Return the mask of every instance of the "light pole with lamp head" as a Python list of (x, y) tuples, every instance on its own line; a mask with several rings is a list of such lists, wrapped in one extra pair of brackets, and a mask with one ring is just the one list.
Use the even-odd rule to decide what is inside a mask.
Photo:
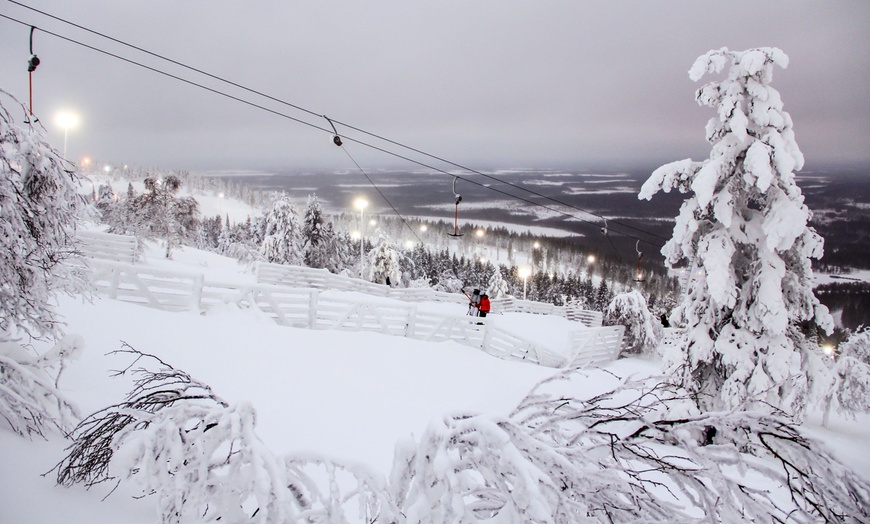
[(360, 210), (360, 278), (363, 279), (364, 257), (364, 229), (365, 225), (364, 220), (364, 209), (368, 206), (368, 202), (365, 198), (362, 197), (355, 199), (354, 206)]
[(531, 274), (531, 268), (528, 266), (524, 266), (519, 269), (519, 275), (523, 280), (523, 300), (526, 300), (527, 294), (527, 282), (528, 278)]
[(76, 127), (79, 121), (78, 117), (74, 113), (63, 111), (65, 112), (58, 113), (56, 117), (56, 123), (64, 129), (64, 135), (63, 156), (65, 160), (67, 156), (67, 146), (68, 132), (70, 128)]

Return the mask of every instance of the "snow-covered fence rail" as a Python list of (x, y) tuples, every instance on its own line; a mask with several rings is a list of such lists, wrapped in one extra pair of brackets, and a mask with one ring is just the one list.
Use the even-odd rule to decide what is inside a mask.
[(492, 313), (519, 312), (537, 314), (545, 314), (561, 316), (573, 321), (577, 321), (588, 327), (601, 327), (603, 320), (603, 315), (601, 312), (570, 307), (558, 306), (550, 304), (518, 299), (511, 297), (502, 298), (491, 300), (492, 308)]
[(199, 274), (188, 274), (139, 266), (92, 260), (88, 264), (92, 272), (90, 279), (97, 291), (105, 294), (112, 298), (146, 305), (160, 309), (172, 311), (181, 311), (199, 308), (201, 294), (203, 286), (203, 276)]
[(625, 327), (620, 325), (594, 328), (574, 331), (570, 334), (570, 344), (573, 354), (572, 365), (585, 366), (613, 361), (618, 357), (621, 350)]
[(454, 293), (439, 292), (428, 288), (395, 288), (343, 275), (339, 275), (331, 273), (325, 269), (317, 269), (304, 267), (260, 262), (256, 268), (256, 282), (302, 288), (310, 288), (326, 290), (351, 291), (357, 291), (376, 296), (388, 297), (410, 302), (423, 301), (449, 302), (463, 304), (469, 300), (463, 295)]
[(91, 261), (91, 280), (98, 291), (113, 298), (171, 311), (193, 310), (206, 311), (221, 304), (234, 304), (244, 307), (254, 307), (273, 317), (276, 322), (282, 325), (315, 329), (363, 330), (430, 341), (452, 340), (502, 358), (526, 361), (550, 367), (561, 367), (573, 360), (585, 359), (589, 364), (609, 360), (606, 355), (618, 356), (622, 335), (622, 327), (617, 332), (612, 328), (585, 328), (572, 335), (570, 357), (492, 325), (491, 320), (477, 317), (444, 315), (418, 310), (417, 304), (397, 305), (332, 297), (314, 288), (295, 288), (270, 284), (237, 284), (205, 282), (201, 274), (193, 274), (101, 261)]
[(76, 232), (76, 249), (86, 258), (102, 259), (131, 264), (137, 260), (138, 254), (138, 246), (136, 236), (121, 235), (92, 231), (81, 231)]
[[(388, 297), (410, 302), (429, 301), (448, 302), (462, 304), (468, 303), (468, 298), (461, 294), (441, 292), (426, 288), (394, 288), (342, 275), (333, 274), (326, 270), (296, 266), (266, 263), (257, 264), (256, 276), (257, 282), (295, 287), (363, 292), (371, 295)], [(493, 313), (515, 312), (556, 315), (580, 322), (589, 327), (600, 327), (602, 323), (602, 312), (560, 306), (510, 297), (491, 300)]]

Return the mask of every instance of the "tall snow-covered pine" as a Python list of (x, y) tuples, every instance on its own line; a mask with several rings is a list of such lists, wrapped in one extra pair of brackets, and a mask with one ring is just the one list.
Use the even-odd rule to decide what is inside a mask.
[(685, 328), (685, 351), (673, 364), (683, 364), (683, 382), (698, 395), (699, 406), (710, 410), (742, 406), (768, 410), (771, 405), (799, 416), (805, 407), (810, 353), (815, 350), (800, 330), (800, 324), (811, 321), (827, 331), (833, 326), (829, 313), (813, 294), (811, 260), (823, 255), (823, 239), (807, 224), (811, 217), (793, 173), (803, 167), (804, 158), (796, 143), (789, 114), (784, 111), (779, 92), (770, 86), (774, 66), (787, 67), (788, 57), (778, 48), (761, 48), (738, 52), (725, 48), (710, 51), (697, 59), (689, 72), (691, 80), (698, 81), (706, 74), (728, 71), (726, 79), (708, 83), (697, 91), (697, 103), (717, 110), (706, 126), (706, 137), (713, 147), (709, 159), (698, 163), (687, 158), (658, 168), (643, 186), (638, 198), (649, 199), (658, 191), (676, 189), (694, 194), (683, 203), (671, 238), (662, 250), (670, 267), (685, 263), (700, 274), (670, 319)]
[(276, 200), (266, 218), (265, 233), (261, 246), (260, 251), (267, 261), (273, 263), (293, 265), (302, 265), (303, 259), (302, 230), (291, 202), (286, 195)]

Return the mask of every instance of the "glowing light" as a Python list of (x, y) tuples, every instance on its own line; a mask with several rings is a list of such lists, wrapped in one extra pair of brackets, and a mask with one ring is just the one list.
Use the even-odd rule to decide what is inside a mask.
[(485, 235), (485, 231), (482, 229), (478, 229), (475, 233), (478, 238), (482, 237)]
[(360, 239), (361, 237), (361, 233), (358, 231), (355, 231), (351, 232), (351, 238), (355, 240)]
[(586, 261), (587, 259), (587, 263), (591, 264), (596, 262), (596, 257), (593, 255), (588, 255)]
[(822, 349), (823, 353), (828, 356), (832, 356), (834, 354), (834, 350), (835, 350), (834, 346), (830, 344), (823, 344)]
[(64, 111), (57, 114), (55, 120), (56, 124), (66, 130), (76, 127), (79, 123), (79, 119), (77, 115), (71, 112)]
[(367, 208), (368, 204), (368, 202), (365, 198), (359, 197), (361, 198), (357, 198), (354, 202), (354, 207), (362, 212), (363, 210)]
[(428, 226), (424, 224), (420, 226), (419, 229), (422, 232), (426, 232), (428, 230)]
[(540, 242), (536, 241), (535, 241), (533, 245), (533, 249), (538, 250), (541, 246)]

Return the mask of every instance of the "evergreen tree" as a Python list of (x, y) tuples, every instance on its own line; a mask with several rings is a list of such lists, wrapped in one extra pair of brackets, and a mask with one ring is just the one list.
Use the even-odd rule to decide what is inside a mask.
[(328, 228), (316, 195), (311, 195), (308, 199), (307, 206), (302, 226), (304, 261), (308, 267), (317, 268), (327, 268), (335, 266), (332, 239), (327, 236), (333, 232), (332, 227)]
[(768, 410), (770, 405), (798, 415), (805, 407), (807, 351), (811, 350), (798, 326), (805, 321), (816, 322), (828, 331), (832, 324), (828, 311), (813, 295), (810, 259), (822, 257), (823, 239), (807, 224), (811, 215), (794, 180), (794, 171), (802, 168), (804, 159), (794, 139), (791, 116), (784, 111), (780, 95), (770, 84), (774, 65), (787, 66), (787, 56), (777, 48), (763, 48), (734, 53), (724, 48), (700, 56), (689, 72), (695, 82), (708, 73), (719, 73), (731, 62), (726, 80), (708, 83), (697, 91), (697, 102), (718, 110), (707, 126), (707, 139), (713, 146), (708, 161), (681, 160), (658, 168), (642, 188), (639, 197), (649, 199), (659, 190), (695, 193), (683, 203), (672, 238), (662, 251), (671, 267), (685, 260), (701, 272), (693, 287), (672, 316), (671, 323), (685, 326), (687, 352), (676, 359), (675, 365), (682, 365), (684, 383), (697, 395), (701, 408), (717, 410), (756, 401), (756, 407)]
[(663, 333), (662, 327), (658, 319), (651, 314), (643, 294), (636, 290), (616, 295), (605, 309), (603, 319), (603, 324), (608, 326), (615, 325), (622, 325), (626, 327), (624, 342), (623, 346), (626, 353), (652, 353), (658, 345)]
[(850, 335), (840, 347), (833, 367), (831, 379), (823, 401), (824, 412), (823, 425), (827, 427), (831, 410), (835, 404), (839, 412), (845, 413), (853, 417), (859, 413), (870, 413), (870, 328), (863, 327)]
[(508, 295), (509, 288), (507, 283), (502, 276), (502, 267), (494, 266), (492, 274), (487, 284), (487, 292), (491, 298), (496, 299), (503, 298)]
[(402, 276), (400, 268), (400, 257), (402, 256), (397, 245), (388, 238), (384, 233), (379, 231), (378, 234), (378, 242), (373, 249), (368, 255), (369, 281), (377, 283), (395, 286), (400, 284)]
[(297, 219), (295, 211), (288, 197), (282, 195), (273, 205), (265, 221), (265, 234), (259, 251), (267, 261), (273, 263), (293, 265), (302, 265), (303, 261), (302, 238), (302, 231)]

